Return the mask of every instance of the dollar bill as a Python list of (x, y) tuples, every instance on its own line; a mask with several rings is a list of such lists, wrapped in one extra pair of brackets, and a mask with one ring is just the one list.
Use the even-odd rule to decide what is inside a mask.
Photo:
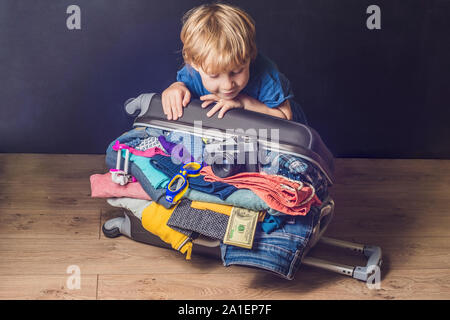
[(233, 207), (229, 218), (225, 236), (223, 242), (225, 244), (237, 246), (245, 248), (250, 249), (252, 248), (256, 227), (260, 213), (260, 212), (237, 207)]

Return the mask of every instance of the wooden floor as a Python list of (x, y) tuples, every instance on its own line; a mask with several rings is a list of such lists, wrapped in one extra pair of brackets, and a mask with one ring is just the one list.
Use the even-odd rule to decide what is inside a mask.
[[(90, 198), (90, 174), (106, 172), (103, 155), (68, 155), (0, 154), (0, 299), (274, 299), (450, 299), (450, 160), (404, 160), (336, 159), (336, 182), (330, 191), (336, 202), (335, 217), (326, 234), (331, 237), (381, 246), (384, 260), (380, 290), (369, 289), (365, 283), (345, 276), (304, 266), (299, 270), (294, 281), (284, 280), (263, 271), (238, 266), (224, 267), (220, 261), (194, 256), (190, 262), (177, 252), (145, 245), (123, 237), (112, 239), (105, 238), (101, 231), (102, 223), (109, 218), (121, 215), (120, 210), (110, 207), (105, 200)], [(330, 250), (319, 244), (310, 254), (320, 257), (330, 257), (344, 263), (363, 263), (363, 259), (353, 254), (338, 250)], [(67, 271), (73, 264), (80, 269), (80, 289), (71, 288)]]

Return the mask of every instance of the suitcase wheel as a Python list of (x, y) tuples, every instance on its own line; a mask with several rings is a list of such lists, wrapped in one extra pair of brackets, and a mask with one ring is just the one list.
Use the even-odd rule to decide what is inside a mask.
[(105, 224), (103, 224), (102, 229), (103, 232), (106, 237), (111, 238), (115, 238), (120, 236), (121, 235), (120, 230), (118, 227), (115, 227), (111, 229), (106, 229)]

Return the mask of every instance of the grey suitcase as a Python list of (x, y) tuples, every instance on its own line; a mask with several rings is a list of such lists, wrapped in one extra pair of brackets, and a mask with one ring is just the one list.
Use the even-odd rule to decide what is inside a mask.
[[(331, 186), (333, 182), (334, 163), (332, 154), (325, 145), (317, 132), (306, 125), (242, 109), (234, 109), (227, 112), (223, 119), (219, 119), (215, 116), (208, 118), (199, 100), (192, 100), (184, 110), (183, 116), (176, 121), (168, 121), (162, 110), (161, 98), (160, 94), (143, 94), (136, 98), (129, 99), (125, 104), (126, 113), (135, 117), (133, 127), (146, 127), (170, 131), (176, 131), (218, 140), (226, 140), (231, 137), (237, 141), (256, 141), (259, 149), (264, 149), (295, 156), (306, 160), (316, 166), (325, 177), (327, 186)], [(334, 212), (334, 201), (327, 196), (320, 209), (320, 216), (303, 255), (302, 264), (320, 268), (346, 275), (366, 282), (370, 275), (379, 270), (382, 262), (381, 257), (381, 249), (376, 246), (364, 245), (323, 237), (323, 235), (332, 219)], [(134, 240), (156, 246), (172, 248), (160, 239), (143, 228), (140, 219), (130, 211), (124, 209), (124, 216), (108, 220), (103, 224), (103, 231), (106, 236), (112, 238), (124, 235)], [(353, 266), (330, 262), (308, 256), (308, 251), (319, 242), (333, 246), (348, 249), (364, 254), (367, 258), (367, 266)], [(220, 258), (219, 242), (201, 238), (194, 240), (193, 253)]]

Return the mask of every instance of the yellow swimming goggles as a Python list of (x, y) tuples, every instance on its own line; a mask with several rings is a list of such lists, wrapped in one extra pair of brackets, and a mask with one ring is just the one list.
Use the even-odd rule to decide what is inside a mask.
[(187, 178), (190, 177), (196, 177), (200, 175), (200, 171), (202, 168), (202, 164), (194, 162), (189, 162), (182, 167), (179, 173), (174, 176), (170, 181), (166, 188), (166, 200), (171, 203), (175, 203), (178, 202), (186, 191), (189, 185)]

